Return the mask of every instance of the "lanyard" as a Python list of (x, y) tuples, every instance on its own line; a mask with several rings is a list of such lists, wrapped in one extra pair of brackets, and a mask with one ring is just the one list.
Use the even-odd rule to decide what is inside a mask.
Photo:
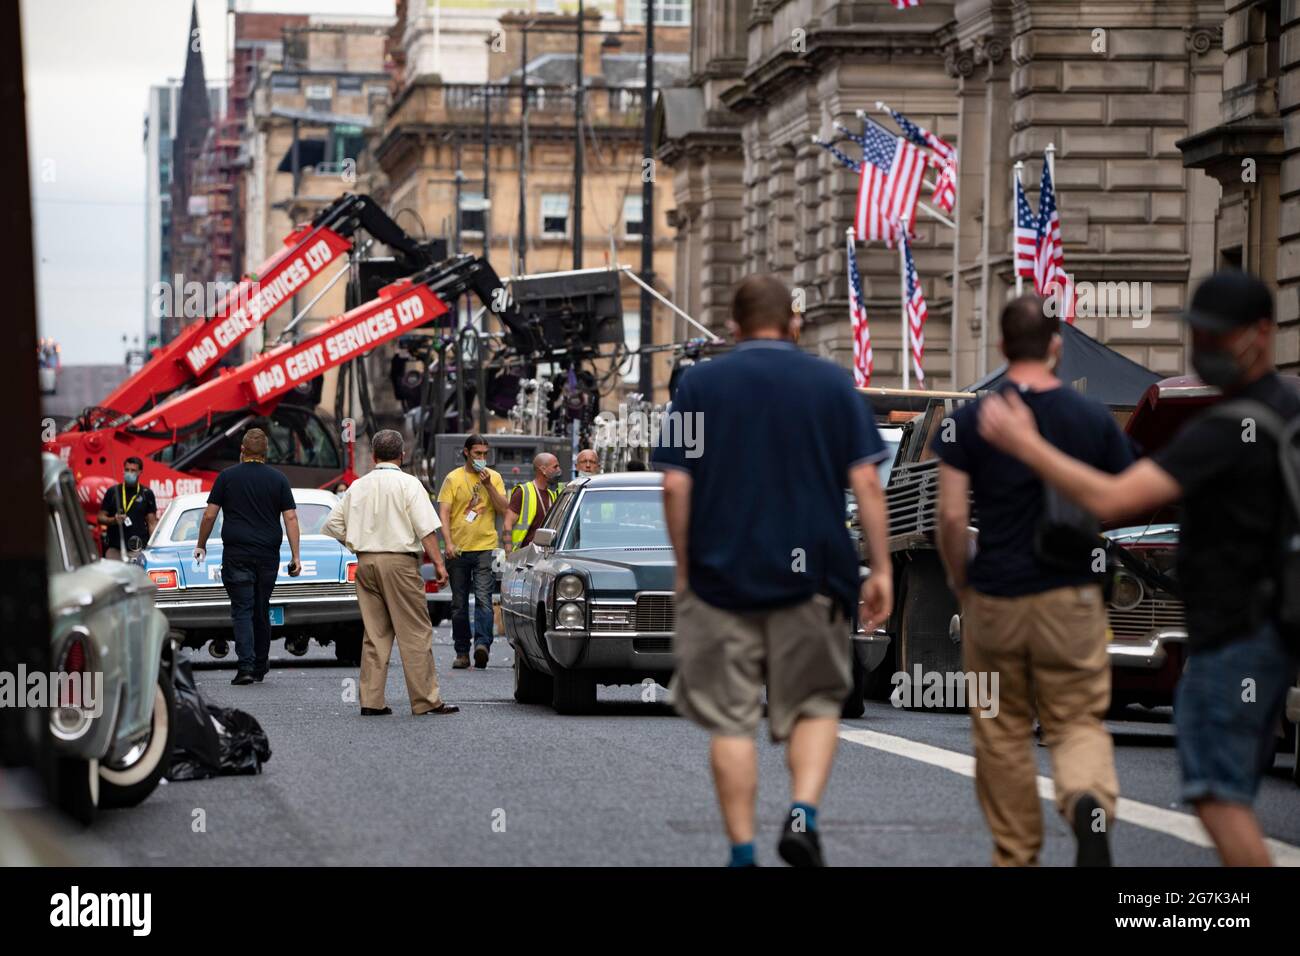
[(125, 489), (124, 484), (119, 486), (120, 495), (120, 499), (122, 503), (122, 512), (124, 515), (128, 514), (130, 509), (133, 505), (139, 494), (139, 486), (128, 503), (125, 498)]

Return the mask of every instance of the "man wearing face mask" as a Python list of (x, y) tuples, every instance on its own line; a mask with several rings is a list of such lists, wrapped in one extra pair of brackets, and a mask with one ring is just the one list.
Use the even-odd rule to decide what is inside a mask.
[(110, 488), (104, 497), (97, 519), (99, 524), (106, 527), (104, 534), (107, 558), (121, 560), (124, 544), (138, 538), (142, 545), (147, 541), (158, 521), (156, 503), (152, 490), (144, 486), (141, 480), (143, 464), (139, 457), (130, 457), (125, 460), (123, 472), (124, 482)]
[[(494, 632), (492, 601), (495, 578), (492, 566), (493, 553), (498, 546), (496, 519), (508, 513), (502, 476), (486, 464), (489, 447), (485, 438), (475, 434), (467, 436), (463, 449), (464, 467), (453, 469), (445, 478), (438, 495), (439, 514), (446, 538), (446, 564), (452, 587), (452, 630), (456, 656), (452, 667), (458, 669), (468, 668), (472, 640), (475, 666), (482, 670), (487, 664)], [(472, 630), (469, 617), (468, 602), (471, 588), (475, 599), (475, 612)]]
[[(1273, 597), (1278, 551), (1276, 539), (1286, 505), (1276, 443), (1261, 426), (1257, 434), (1243, 421), (1207, 410), (1184, 426), (1167, 446), (1117, 475), (1104, 474), (1044, 443), (1027, 409), (1012, 396), (983, 403), (979, 431), (1103, 521), (1147, 516), (1181, 499), (1183, 506), (1177, 566), (1188, 630), (1188, 662), (1178, 685), (1175, 715), (1184, 800), (1192, 803), (1226, 865), (1269, 865), (1269, 854), (1252, 806), (1264, 768), (1272, 763), (1274, 725), (1297, 664), (1278, 635)], [(1273, 361), (1275, 328), (1272, 295), (1262, 281), (1231, 269), (1209, 277), (1197, 288), (1184, 319), (1192, 330), (1192, 366), (1206, 383), (1220, 388), (1227, 399), (1247, 399), (1267, 407), (1285, 421), (1300, 415), (1300, 396), (1277, 376)], [(1243, 701), (1245, 686), (1254, 687), (1254, 698)]]
[(506, 537), (505, 550), (507, 554), (530, 544), (535, 532), (545, 521), (558, 495), (557, 485), (562, 474), (558, 459), (551, 453), (540, 453), (533, 460), (534, 478), (515, 487), (511, 494), (503, 528)]

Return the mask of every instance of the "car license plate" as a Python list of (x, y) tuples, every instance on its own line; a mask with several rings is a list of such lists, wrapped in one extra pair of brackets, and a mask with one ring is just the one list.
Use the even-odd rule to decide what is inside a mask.
[(269, 607), (270, 623), (273, 626), (284, 626), (284, 607)]

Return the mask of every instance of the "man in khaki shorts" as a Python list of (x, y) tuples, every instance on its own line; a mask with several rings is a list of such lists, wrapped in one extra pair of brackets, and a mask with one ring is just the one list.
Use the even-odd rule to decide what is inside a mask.
[[(755, 865), (756, 730), (761, 718), (766, 685), (770, 734), (775, 742), (787, 742), (793, 800), (777, 850), (784, 860), (794, 866), (824, 866), (816, 817), (835, 753), (840, 712), (851, 687), (851, 620), (856, 602), (865, 628), (887, 617), (893, 600), (883, 496), (875, 465), (888, 455), (866, 404), (843, 369), (798, 350), (789, 290), (776, 278), (753, 275), (739, 284), (732, 307), (739, 345), (731, 353), (688, 370), (673, 396), (670, 421), (683, 424), (662, 430), (653, 463), (664, 471), (664, 506), (677, 563), (675, 673), (670, 690), (677, 710), (710, 732), (712, 769), (734, 866)], [(860, 585), (856, 555), (845, 525), (845, 489), (853, 489), (871, 552), (872, 575)], [(695, 434), (699, 440), (687, 448), (673, 439)]]
[(428, 552), (440, 584), (445, 584), (448, 576), (436, 541), (440, 522), (420, 480), (399, 470), (404, 450), (400, 433), (389, 429), (376, 433), (371, 444), (375, 468), (352, 484), (326, 520), (322, 530), (358, 555), (357, 596), (365, 628), (360, 669), (360, 700), (362, 716), (386, 715), (393, 713), (385, 703), (385, 687), (392, 646), (396, 638), (413, 714), (454, 714), (460, 709), (441, 698), (432, 651), (432, 630), (420, 567), (420, 553)]

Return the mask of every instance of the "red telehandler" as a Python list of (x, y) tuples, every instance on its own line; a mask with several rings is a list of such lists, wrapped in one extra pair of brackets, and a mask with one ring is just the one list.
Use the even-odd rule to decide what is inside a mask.
[[(190, 326), (99, 405), (85, 410), (73, 426), (45, 446), (66, 461), (76, 477), (80, 496), (92, 525), (105, 491), (119, 480), (126, 457), (145, 459), (144, 478), (162, 509), (174, 496), (208, 489), (247, 425), (255, 421), (267, 427), (273, 448), (293, 449), (279, 464), (294, 484), (324, 487), (355, 477), (333, 429), (309, 408), (295, 408), (286, 400), (326, 372), (448, 313), (448, 303), (471, 291), (514, 333), (524, 333), (523, 324), (490, 265), (480, 257), (462, 256), (432, 264), (432, 244), (416, 243), (366, 196), (344, 196), (288, 237), (285, 248), (266, 265), (251, 296), (233, 290), (214, 316)], [(280, 344), (235, 368), (217, 368), (218, 360), (303, 285), (349, 248), (358, 226), (395, 250), (400, 267), (416, 274), (379, 289), (378, 297), (334, 318), (301, 342)], [(506, 331), (507, 342), (526, 338)]]

